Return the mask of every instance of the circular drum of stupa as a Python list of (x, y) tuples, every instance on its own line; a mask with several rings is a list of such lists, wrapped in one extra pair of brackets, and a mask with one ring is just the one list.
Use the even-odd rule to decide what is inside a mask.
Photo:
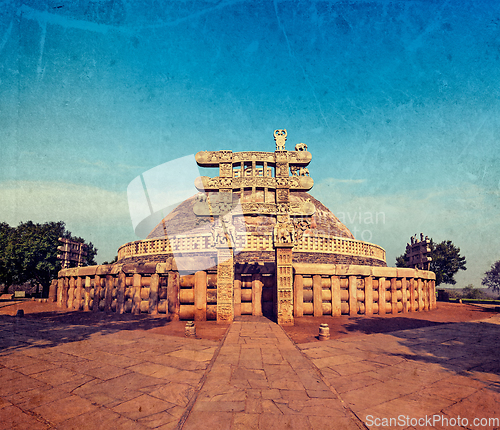
[[(301, 263), (340, 264), (376, 266), (386, 266), (384, 249), (377, 245), (357, 240), (343, 223), (325, 206), (307, 192), (291, 191), (289, 202), (299, 204), (310, 202), (316, 209), (311, 217), (297, 217), (293, 220), (299, 233), (294, 250), (294, 262)], [(212, 258), (215, 264), (216, 251), (212, 244), (213, 217), (200, 218), (195, 214), (194, 206), (203, 194), (199, 193), (179, 205), (152, 230), (146, 239), (125, 244), (118, 250), (118, 263), (139, 262), (161, 262), (170, 257)], [(275, 263), (275, 257), (273, 246), (273, 232), (277, 219), (271, 215), (232, 215), (236, 234), (234, 264), (255, 263)], [(246, 202), (245, 196), (241, 197), (241, 193), (234, 193), (241, 202)]]

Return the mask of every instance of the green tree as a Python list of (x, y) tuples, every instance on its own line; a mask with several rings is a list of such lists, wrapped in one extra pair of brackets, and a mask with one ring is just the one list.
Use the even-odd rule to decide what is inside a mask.
[(479, 288), (475, 288), (473, 284), (468, 284), (467, 286), (463, 288), (462, 293), (463, 298), (472, 299), (481, 299), (483, 295)]
[(14, 273), (11, 266), (10, 261), (8, 258), (8, 248), (11, 238), (14, 229), (4, 222), (0, 222), (0, 284), (4, 285), (5, 291), (13, 283)]
[[(4, 257), (9, 277), (4, 284), (4, 289), (8, 290), (9, 286), (15, 283), (20, 284), (27, 282), (34, 283), (37, 287), (42, 286), (42, 296), (47, 296), (51, 281), (61, 269), (61, 261), (57, 259), (58, 252), (57, 248), (61, 243), (57, 240), (60, 236), (78, 242), (85, 243), (81, 237), (73, 237), (70, 232), (66, 230), (64, 222), (50, 222), (38, 225), (29, 220), (11, 231), (7, 244)], [(87, 264), (95, 264), (95, 256), (97, 251), (91, 242), (87, 246)]]
[(489, 271), (486, 272), (484, 277), (482, 280), (482, 284), (488, 288), (494, 290), (492, 291), (500, 292), (500, 260), (492, 265)]
[[(444, 284), (457, 284), (453, 276), (460, 270), (466, 270), (466, 258), (460, 255), (460, 248), (455, 246), (450, 240), (435, 244), (431, 238), (430, 242), (431, 256), (432, 260), (430, 264), (430, 270), (436, 274), (436, 285)], [(408, 267), (406, 261), (406, 250), (404, 254), (396, 258), (396, 267)]]

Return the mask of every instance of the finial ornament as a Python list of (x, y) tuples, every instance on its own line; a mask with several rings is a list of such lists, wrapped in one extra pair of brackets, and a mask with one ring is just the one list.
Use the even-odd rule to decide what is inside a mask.
[(279, 151), (285, 150), (285, 144), (287, 135), (287, 131), (286, 129), (283, 129), (279, 130), (275, 130), (274, 133), (274, 138), (276, 142), (276, 150)]

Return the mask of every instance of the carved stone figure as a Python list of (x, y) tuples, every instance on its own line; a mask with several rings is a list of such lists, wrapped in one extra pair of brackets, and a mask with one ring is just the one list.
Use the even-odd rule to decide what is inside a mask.
[(309, 172), (308, 168), (304, 167), (300, 167), (299, 171), (299, 175), (302, 176), (307, 176), (305, 175), (309, 176)]
[(285, 149), (285, 145), (287, 133), (286, 129), (283, 129), (279, 130), (275, 130), (274, 132), (274, 136), (276, 143), (276, 150), (279, 151), (284, 151)]
[(275, 235), (275, 242), (278, 243), (292, 243), (294, 239), (294, 229), (292, 225), (290, 224), (277, 224), (274, 231)]
[(298, 242), (302, 239), (304, 232), (308, 230), (309, 229), (311, 224), (309, 220), (303, 219), (296, 219), (298, 220), (294, 220), (295, 234), (295, 238)]
[(295, 151), (307, 151), (308, 148), (306, 144), (302, 143), (299, 143), (295, 145)]
[(294, 165), (290, 166), (290, 170), (292, 174), (292, 176), (298, 176), (299, 167), (297, 166), (292, 166)]

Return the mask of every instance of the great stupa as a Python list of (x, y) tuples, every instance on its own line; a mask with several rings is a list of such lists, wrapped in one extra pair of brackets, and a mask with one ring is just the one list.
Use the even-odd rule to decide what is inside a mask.
[(195, 185), (199, 192), (181, 203), (152, 230), (146, 239), (125, 244), (118, 249), (118, 262), (110, 265), (92, 266), (60, 270), (58, 281), (53, 283), (52, 295), (63, 306), (82, 310), (162, 314), (171, 319), (231, 321), (241, 315), (263, 315), (276, 320), (280, 325), (292, 325), (295, 317), (333, 315), (367, 315), (428, 310), (435, 307), (435, 273), (416, 269), (387, 267), (384, 249), (377, 245), (357, 240), (330, 210), (308, 193), (314, 183), (308, 169), (312, 156), (305, 144), (297, 143), (292, 151), (286, 149), (287, 130), (274, 130), (275, 152), (200, 151), (194, 156), (199, 166), (218, 169), (218, 177), (197, 177)]

